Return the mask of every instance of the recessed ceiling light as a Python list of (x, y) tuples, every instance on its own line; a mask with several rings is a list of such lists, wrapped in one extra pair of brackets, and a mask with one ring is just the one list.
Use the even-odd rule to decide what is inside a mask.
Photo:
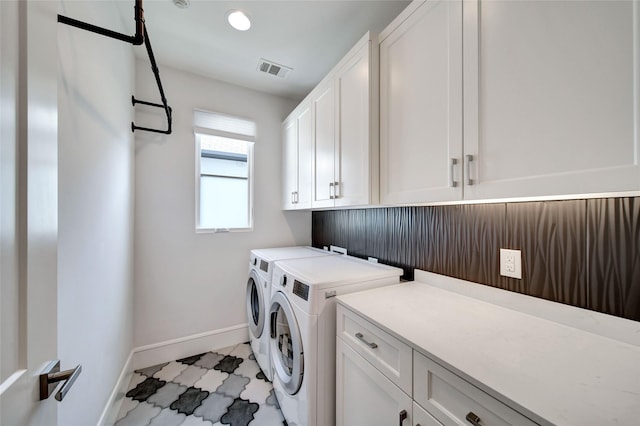
[(227, 19), (230, 25), (237, 30), (244, 31), (248, 30), (251, 26), (251, 22), (248, 17), (244, 12), (237, 10), (231, 10), (227, 12)]
[(173, 0), (174, 5), (179, 8), (184, 9), (189, 7), (190, 5), (190, 0)]

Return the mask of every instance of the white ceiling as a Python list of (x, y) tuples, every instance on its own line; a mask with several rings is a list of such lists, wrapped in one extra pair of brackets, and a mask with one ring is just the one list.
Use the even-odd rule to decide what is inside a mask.
[[(162, 64), (261, 91), (301, 101), (368, 29), (378, 33), (408, 5), (409, 1), (395, 0), (298, 0), (280, 1), (262, 0), (244, 1), (192, 0), (189, 9), (179, 9), (169, 0), (146, 0), (143, 5), (146, 24), (154, 52), (162, 76)], [(225, 13), (233, 8), (244, 11), (252, 20), (252, 28), (244, 33), (233, 29), (226, 22)], [(257, 66), (260, 57), (294, 69), (285, 79), (257, 72)], [(118, 2), (124, 20), (133, 27), (133, 0)], [(138, 57), (146, 59), (146, 50), (138, 46), (135, 50)]]

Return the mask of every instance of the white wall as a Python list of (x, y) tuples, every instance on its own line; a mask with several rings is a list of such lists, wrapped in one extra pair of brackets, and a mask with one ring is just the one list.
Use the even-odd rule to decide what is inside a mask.
[[(59, 425), (92, 425), (96, 424), (132, 348), (133, 310), (133, 184), (134, 145), (130, 124), (134, 116), (130, 100), (134, 88), (134, 59), (131, 45), (64, 25), (58, 24), (59, 53), (58, 103), (59, 113), (59, 213), (58, 290), (59, 352), (63, 370), (82, 363), (83, 372), (59, 407)], [(122, 23), (113, 2), (91, 2), (61, 1), (59, 13), (126, 33), (133, 33), (133, 26)]]
[[(309, 212), (284, 213), (281, 209), (281, 122), (295, 106), (295, 102), (165, 67), (159, 66), (163, 85), (174, 115), (174, 132), (170, 136), (136, 133), (135, 279), (134, 344), (138, 346), (156, 343), (246, 323), (245, 296), (249, 253), (252, 248), (287, 245), (311, 244), (311, 216)], [(248, 118), (257, 121), (257, 141), (255, 146), (254, 232), (218, 234), (195, 234), (195, 145), (192, 128), (192, 112), (195, 107)], [(148, 63), (140, 60), (136, 64), (136, 97), (158, 103), (157, 89)], [(137, 108), (136, 123), (164, 126), (162, 110)]]

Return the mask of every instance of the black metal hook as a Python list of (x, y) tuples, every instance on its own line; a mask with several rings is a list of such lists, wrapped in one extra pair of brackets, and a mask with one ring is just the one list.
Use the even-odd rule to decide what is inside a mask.
[(131, 126), (132, 131), (138, 130), (166, 134), (171, 134), (172, 130), (172, 110), (166, 99), (160, 78), (159, 72), (152, 49), (149, 37), (146, 28), (144, 17), (144, 12), (142, 6), (142, 0), (135, 0), (135, 13), (136, 31), (134, 36), (130, 36), (61, 15), (58, 15), (58, 22), (112, 38), (130, 43), (134, 45), (140, 45), (144, 43), (145, 45), (161, 98), (162, 104), (154, 103), (138, 100), (132, 95), (132, 104), (134, 107), (137, 103), (155, 107), (163, 108), (165, 112), (167, 120), (167, 130), (161, 130), (137, 126), (132, 121)]

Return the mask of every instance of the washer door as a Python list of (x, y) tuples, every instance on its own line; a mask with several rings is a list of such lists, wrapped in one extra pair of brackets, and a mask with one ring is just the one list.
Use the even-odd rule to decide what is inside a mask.
[(253, 268), (250, 272), (247, 284), (246, 299), (246, 306), (250, 331), (255, 338), (259, 338), (263, 333), (265, 322), (265, 305), (263, 293), (261, 286), (261, 281), (257, 272)]
[(284, 293), (278, 291), (273, 296), (271, 301), (270, 316), (270, 323), (271, 327), (270, 336), (270, 347), (273, 365), (275, 373), (283, 385), (285, 391), (291, 395), (295, 395), (301, 387), (304, 369), (304, 360), (302, 343), (300, 331), (292, 308), (287, 298)]

